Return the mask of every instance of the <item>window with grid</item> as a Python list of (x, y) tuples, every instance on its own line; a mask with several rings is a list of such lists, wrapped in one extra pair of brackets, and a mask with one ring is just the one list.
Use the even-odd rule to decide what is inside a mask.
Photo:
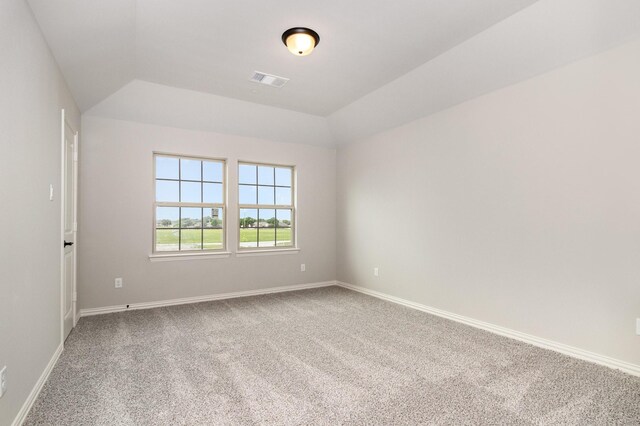
[(293, 247), (295, 243), (294, 220), (295, 216), (294, 199), (294, 167), (263, 164), (239, 163), (238, 181), (239, 217), (239, 249), (263, 249), (289, 247)]
[(224, 160), (177, 156), (162, 154), (154, 154), (155, 170), (155, 197), (154, 212), (155, 216), (154, 245), (154, 252), (191, 252), (221, 250), (225, 250), (225, 193), (224, 176), (225, 164)]

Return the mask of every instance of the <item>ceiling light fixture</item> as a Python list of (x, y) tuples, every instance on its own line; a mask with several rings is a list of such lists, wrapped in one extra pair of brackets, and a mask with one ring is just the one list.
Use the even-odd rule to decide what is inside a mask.
[(300, 27), (297, 27), (286, 30), (282, 35), (282, 40), (283, 42), (291, 53), (297, 56), (305, 56), (311, 53), (315, 47), (319, 44), (320, 38), (316, 32), (308, 28)]

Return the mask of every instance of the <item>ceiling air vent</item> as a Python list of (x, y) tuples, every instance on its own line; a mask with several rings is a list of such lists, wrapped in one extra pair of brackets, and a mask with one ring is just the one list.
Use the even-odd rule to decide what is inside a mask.
[(253, 75), (250, 79), (250, 81), (267, 85), (279, 88), (283, 87), (289, 80), (288, 78), (281, 77), (260, 72), (255, 71)]

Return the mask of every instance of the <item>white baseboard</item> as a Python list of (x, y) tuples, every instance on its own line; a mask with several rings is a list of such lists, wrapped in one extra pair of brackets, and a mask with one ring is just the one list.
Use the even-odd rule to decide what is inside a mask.
[[(553, 341), (474, 319), (439, 309), (413, 302), (370, 289), (338, 281), (327, 281), (316, 283), (275, 287), (264, 289), (185, 298), (143, 303), (130, 304), (128, 308), (124, 305), (80, 310), (80, 317), (132, 310), (152, 308), (227, 299), (324, 287), (335, 285), (441, 317), (530, 344), (542, 348), (552, 350), (576, 358), (619, 370), (635, 376), (640, 376), (640, 366), (588, 351)], [(63, 350), (64, 345), (60, 344), (21, 408), (11, 426), (18, 426), (22, 425), (59, 358)]]
[(640, 366), (585, 350), (510, 329), (442, 310), (406, 300), (380, 292), (338, 281), (337, 280), (336, 285), (421, 311), (471, 326), (500, 335), (518, 340), (539, 347), (555, 351), (576, 358), (605, 366), (610, 368), (617, 369), (629, 374), (636, 376), (640, 376)]
[(11, 426), (19, 426), (23, 424), (32, 407), (60, 356), (63, 351), (63, 344), (61, 343), (58, 347), (30, 393), (14, 420)]
[(85, 309), (80, 309), (80, 317), (143, 309), (147, 309), (170, 306), (220, 300), (251, 296), (293, 291), (330, 286), (336, 285), (335, 281), (322, 282), (296, 285), (275, 287), (264, 289), (235, 292), (183, 298), (151, 302), (135, 303), (127, 305), (122, 305)]

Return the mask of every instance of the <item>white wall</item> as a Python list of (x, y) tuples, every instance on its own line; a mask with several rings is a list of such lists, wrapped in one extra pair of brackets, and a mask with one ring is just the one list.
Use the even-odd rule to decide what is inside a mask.
[[(2, 145), (2, 157), (0, 171), (0, 198), (3, 204), (0, 210), (0, 220), (4, 224), (0, 246), (1, 271), (0, 288), (0, 367), (7, 365), (8, 391), (0, 400), (0, 425), (11, 424), (51, 358), (61, 342), (60, 319), (60, 185), (61, 175), (60, 108), (66, 109), (74, 126), (79, 127), (79, 113), (75, 104), (26, 3), (21, 0), (0, 1), (0, 141)], [(55, 196), (53, 203), (49, 201), (49, 183), (54, 184)]]
[[(83, 135), (80, 153), (80, 206), (78, 254), (79, 258), (79, 304), (82, 309), (258, 289), (288, 285), (335, 280), (335, 149), (296, 144), (280, 143), (259, 139), (208, 132), (194, 131), (83, 115)], [(148, 258), (152, 248), (153, 164), (152, 155), (154, 151), (187, 155), (226, 158), (228, 162), (228, 206), (233, 207), (237, 203), (236, 172), (238, 160), (297, 165), (298, 244), (302, 250), (297, 254), (215, 259), (182, 260), (170, 262), (151, 262)], [(237, 246), (237, 208), (230, 208), (227, 217), (229, 249)], [(116, 277), (124, 278), (124, 288), (115, 290), (113, 282)], [(300, 263), (306, 263), (306, 272), (300, 272)]]
[[(563, 343), (640, 365), (640, 337), (635, 334), (635, 319), (640, 316), (640, 89), (640, 42), (636, 41), (400, 127), (338, 149), (338, 279), (433, 307)], [(372, 268), (380, 267), (380, 278), (373, 278)]]

